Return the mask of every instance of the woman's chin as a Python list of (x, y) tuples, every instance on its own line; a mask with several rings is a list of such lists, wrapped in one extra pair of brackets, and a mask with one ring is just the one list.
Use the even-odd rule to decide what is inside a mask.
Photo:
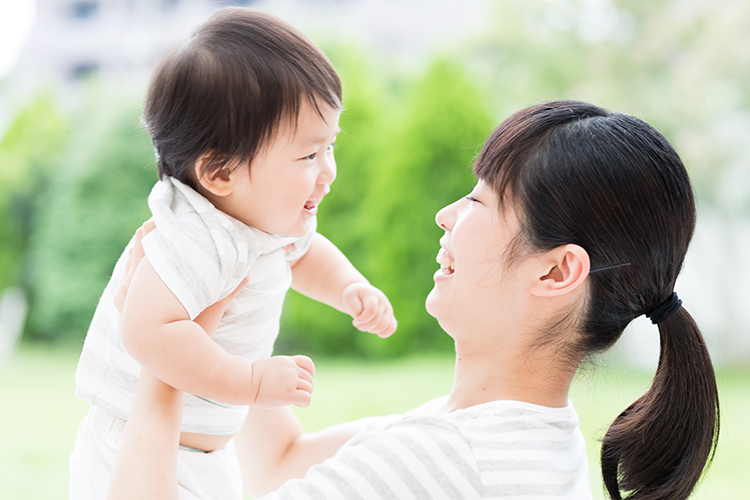
[(436, 290), (434, 286), (433, 289), (429, 293), (425, 301), (425, 307), (427, 312), (432, 316), (438, 319), (440, 309), (438, 292)]

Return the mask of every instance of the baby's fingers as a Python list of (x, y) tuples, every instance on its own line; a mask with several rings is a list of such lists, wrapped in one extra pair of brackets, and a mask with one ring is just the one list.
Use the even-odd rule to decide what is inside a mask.
[(367, 295), (362, 302), (363, 307), (361, 312), (353, 319), (353, 325), (359, 329), (366, 331), (368, 327), (370, 327), (376, 323), (380, 312), (379, 302), (376, 296), (371, 295)]
[(315, 373), (315, 367), (313, 361), (309, 357), (301, 355), (296, 355), (292, 357), (298, 367), (303, 368), (304, 372), (308, 373), (311, 381)]
[(385, 338), (394, 333), (397, 325), (396, 321), (392, 313), (389, 311), (384, 311), (363, 330), (377, 335), (382, 338)]
[(313, 387), (312, 377), (314, 372), (314, 366), (309, 358), (302, 356), (294, 356), (295, 360), (299, 367), (299, 372), (298, 376), (297, 389), (294, 394), (292, 400), (292, 404), (301, 407), (307, 407), (311, 402)]
[(384, 315), (379, 324), (370, 331), (375, 334), (376, 334), (381, 338), (386, 338), (392, 335), (396, 331), (397, 327), (397, 321), (392, 313)]
[(308, 407), (311, 403), (312, 398), (311, 391), (302, 390), (298, 390), (294, 393), (292, 404), (299, 407), (303, 408)]

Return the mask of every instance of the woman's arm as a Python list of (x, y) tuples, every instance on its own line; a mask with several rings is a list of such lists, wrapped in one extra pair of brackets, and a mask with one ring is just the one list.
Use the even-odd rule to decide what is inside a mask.
[(235, 437), (236, 451), (242, 467), (245, 492), (255, 498), (274, 491), (287, 481), (291, 479), (304, 477), (310, 467), (331, 457), (352, 437), (353, 423), (339, 424), (314, 433), (305, 433), (298, 419), (289, 407), (271, 409), (267, 410), (251, 407), (243, 427)]
[(108, 493), (107, 500), (177, 499), (177, 459), (180, 431), (180, 425), (184, 403), (185, 394), (162, 382), (145, 370), (141, 370), (132, 407), (115, 463)]
[[(141, 370), (131, 411), (115, 462), (107, 500), (177, 500), (177, 459), (181, 420), (185, 394), (160, 381), (146, 370)], [(305, 434), (298, 420), (289, 407), (266, 410), (251, 407), (248, 417), (241, 431), (235, 438), (237, 454), (242, 466), (245, 491), (256, 498), (274, 491), (289, 479), (302, 478), (310, 467), (334, 455), (351, 436), (351, 424), (340, 424), (312, 434)]]
[[(278, 489), (261, 500), (293, 499), (298, 500), (356, 498), (364, 500), (374, 500), (428, 498), (458, 498), (466, 500), (477, 500), (482, 497), (483, 488), (481, 474), (470, 441), (454, 425), (431, 416), (427, 418), (414, 418), (392, 422), (391, 426), (377, 427), (359, 435), (349, 444), (340, 448), (332, 458), (310, 468), (303, 479), (291, 479), (279, 485), (269, 485), (268, 489), (248, 490), (248, 493), (266, 493), (271, 489)], [(505, 485), (510, 492), (517, 477), (507, 477), (507, 483), (497, 485), (501, 494)]]
[[(115, 462), (107, 500), (132, 500), (147, 499), (174, 500), (178, 498), (176, 469), (182, 414), (184, 406), (185, 393), (166, 384), (145, 369), (141, 369), (131, 409)], [(195, 319), (195, 323), (207, 332), (213, 333), (226, 308), (247, 283), (246, 278), (230, 295), (206, 309)], [(124, 279), (115, 302), (119, 310), (125, 301), (135, 268), (144, 256), (140, 243), (144, 230), (139, 230), (134, 247), (128, 261)], [(145, 233), (151, 230), (146, 226)]]

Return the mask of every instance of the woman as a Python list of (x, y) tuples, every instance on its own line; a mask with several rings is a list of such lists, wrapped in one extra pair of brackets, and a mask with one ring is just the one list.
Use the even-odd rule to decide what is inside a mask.
[[(272, 498), (589, 498), (585, 445), (567, 392), (584, 356), (610, 348), (631, 320), (645, 313), (660, 328), (661, 356), (652, 387), (616, 419), (604, 438), (601, 457), (603, 478), (611, 498), (684, 499), (691, 493), (713, 451), (718, 433), (718, 397), (712, 365), (700, 331), (673, 291), (695, 224), (695, 205), (688, 176), (676, 152), (658, 132), (638, 119), (579, 102), (564, 101), (535, 105), (511, 116), (493, 132), (473, 166), (479, 182), (469, 195), (438, 212), (436, 222), (445, 231), (427, 309), (456, 342), (456, 372), (451, 393), (402, 416), (370, 419), (311, 435), (304, 434), (288, 408), (251, 412), (237, 443), (252, 494), (280, 489)], [(175, 498), (174, 467), (182, 395), (144, 372), (110, 493), (113, 498)], [(206, 311), (209, 332), (212, 315), (220, 314), (223, 303)]]

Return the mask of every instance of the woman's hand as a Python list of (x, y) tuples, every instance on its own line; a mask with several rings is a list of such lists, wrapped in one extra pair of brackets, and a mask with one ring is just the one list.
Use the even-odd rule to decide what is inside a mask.
[(149, 219), (135, 232), (134, 243), (128, 255), (124, 276), (115, 295), (113, 301), (118, 311), (122, 313), (126, 297), (136, 270), (139, 264), (145, 255), (142, 244), (142, 239), (156, 227), (154, 221)]
[(240, 283), (237, 288), (226, 297), (208, 307), (197, 316), (193, 321), (202, 327), (210, 337), (214, 334), (223, 315), (228, 306), (245, 286), (248, 282), (248, 277), (245, 277)]

